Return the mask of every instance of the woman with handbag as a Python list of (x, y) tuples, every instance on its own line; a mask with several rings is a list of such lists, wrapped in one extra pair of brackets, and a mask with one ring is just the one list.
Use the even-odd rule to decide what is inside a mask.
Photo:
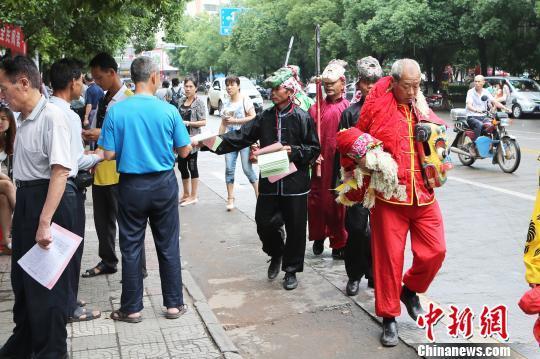
[[(197, 97), (197, 89), (198, 83), (196, 79), (191, 77), (184, 78), (184, 85), (185, 97), (180, 98), (178, 108), (184, 123), (189, 131), (189, 135), (193, 136), (201, 133), (201, 128), (206, 125), (207, 111), (205, 102)], [(194, 148), (186, 158), (178, 158), (178, 168), (181, 173), (183, 188), (183, 195), (180, 200), (181, 207), (198, 203), (198, 189), (199, 175), (197, 166), (198, 148)]]
[[(250, 98), (240, 93), (240, 79), (236, 76), (228, 76), (225, 81), (226, 89), (229, 97), (225, 102), (221, 113), (222, 121), (219, 134), (223, 134), (238, 129), (244, 124), (254, 119), (256, 115), (254, 106)], [(226, 168), (225, 177), (228, 195), (226, 208), (228, 212), (234, 209), (234, 178), (237, 158), (239, 153), (241, 158), (242, 168), (244, 173), (253, 187), (256, 196), (258, 196), (258, 177), (253, 168), (250, 159), (250, 148), (247, 147), (241, 150), (225, 154)]]
[(0, 254), (11, 255), (11, 228), (12, 216), (15, 205), (15, 187), (11, 179), (12, 173), (12, 166), (13, 150), (16, 131), (16, 126), (14, 114), (8, 107), (0, 106), (0, 227), (1, 231), (0, 250)]

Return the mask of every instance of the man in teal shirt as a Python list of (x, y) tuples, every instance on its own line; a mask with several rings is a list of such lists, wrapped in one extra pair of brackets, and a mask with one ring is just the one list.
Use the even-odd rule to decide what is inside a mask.
[(173, 319), (180, 317), (188, 309), (183, 301), (179, 241), (178, 184), (173, 170), (175, 161), (174, 150), (182, 157), (186, 157), (191, 151), (190, 138), (177, 109), (165, 102), (158, 100), (154, 95), (159, 85), (159, 70), (149, 57), (142, 56), (134, 60), (131, 66), (131, 75), (136, 87), (134, 95), (119, 103), (109, 110), (105, 118), (98, 144), (105, 150), (105, 158), (109, 160), (116, 159), (117, 171), (120, 175), (118, 194), (119, 213), (118, 218), (120, 247), (122, 255), (122, 292), (120, 309), (111, 313), (111, 319), (129, 322), (140, 322), (143, 305), (143, 280), (141, 266), (141, 255), (144, 245), (144, 237), (147, 221), (149, 220), (158, 254), (164, 304), (167, 309), (166, 318)]

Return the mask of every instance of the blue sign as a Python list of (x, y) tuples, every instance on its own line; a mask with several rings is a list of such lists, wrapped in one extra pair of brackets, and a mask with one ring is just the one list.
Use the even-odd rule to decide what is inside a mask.
[(228, 36), (231, 35), (234, 26), (237, 20), (239, 15), (244, 9), (240, 8), (220, 8), (220, 35)]

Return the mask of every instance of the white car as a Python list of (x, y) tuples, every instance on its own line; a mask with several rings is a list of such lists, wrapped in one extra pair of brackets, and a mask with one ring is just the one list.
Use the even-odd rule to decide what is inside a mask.
[[(225, 78), (215, 79), (208, 91), (207, 104), (209, 114), (213, 114), (216, 109), (221, 113), (223, 104), (228, 97), (225, 84)], [(254, 104), (256, 113), (260, 113), (263, 108), (263, 100), (260, 93), (249, 79), (245, 77), (240, 77), (240, 89), (241, 93), (250, 97)]]
[(513, 117), (515, 118), (519, 118), (524, 114), (540, 114), (540, 86), (533, 80), (525, 78), (513, 77), (491, 76), (485, 78), (486, 82), (492, 85), (499, 83), (507, 85), (510, 91), (509, 97), (506, 101), (506, 106), (511, 108)]

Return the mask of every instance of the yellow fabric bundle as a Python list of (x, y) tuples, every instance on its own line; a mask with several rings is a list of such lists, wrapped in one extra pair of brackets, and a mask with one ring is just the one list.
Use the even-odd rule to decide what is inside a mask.
[(528, 283), (540, 284), (540, 189), (538, 189), (534, 210), (529, 225), (524, 253), (524, 260), (526, 268), (526, 279)]

